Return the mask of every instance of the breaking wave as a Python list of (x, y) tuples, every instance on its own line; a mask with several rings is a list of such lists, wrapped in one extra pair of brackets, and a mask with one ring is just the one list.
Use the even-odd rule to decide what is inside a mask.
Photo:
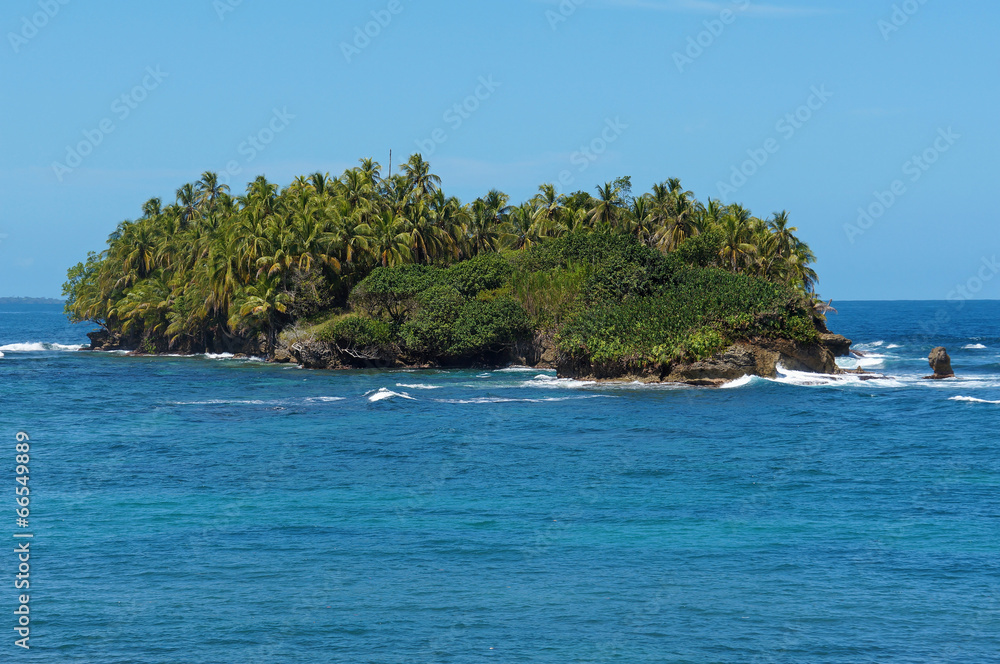
[(40, 352), (63, 351), (77, 351), (87, 346), (83, 345), (71, 345), (55, 343), (35, 342), (29, 343), (14, 343), (0, 346), (0, 351), (15, 352)]
[(973, 397), (965, 396), (956, 396), (949, 399), (951, 401), (989, 404), (1000, 405), (1000, 401), (992, 400), (986, 400)]
[(411, 400), (416, 400), (412, 397), (404, 392), (396, 392), (389, 390), (386, 388), (380, 388), (376, 391), (370, 391), (365, 394), (370, 402), (376, 402), (396, 398), (401, 398)]

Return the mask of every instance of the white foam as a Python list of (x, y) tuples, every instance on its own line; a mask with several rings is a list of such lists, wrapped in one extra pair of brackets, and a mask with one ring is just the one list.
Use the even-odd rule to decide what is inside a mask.
[(869, 374), (865, 376), (855, 374), (837, 375), (797, 371), (787, 369), (780, 365), (777, 368), (778, 377), (766, 380), (778, 383), (797, 386), (810, 387), (843, 386), (861, 386), (883, 388), (894, 387), (904, 387), (905, 383), (893, 378), (887, 378), (877, 374)]
[(594, 381), (584, 381), (566, 378), (559, 378), (544, 374), (538, 374), (533, 379), (523, 382), (522, 387), (548, 388), (561, 389), (577, 389), (592, 386), (596, 384)]
[(386, 388), (381, 388), (373, 393), (371, 392), (365, 393), (371, 403), (398, 397), (411, 400), (416, 400), (412, 397), (404, 392), (396, 392), (389, 390)]
[(886, 346), (886, 349), (896, 349), (901, 347), (900, 345), (896, 344), (888, 344), (890, 345)]
[(742, 377), (726, 383), (720, 387), (723, 389), (737, 389), (749, 385), (753, 382), (755, 377), (751, 375), (746, 375)]
[(313, 397), (305, 399), (308, 402), (335, 402), (345, 400), (345, 397), (327, 397)]
[(443, 386), (432, 385), (428, 384), (411, 384), (397, 383), (396, 386), (401, 387), (412, 389), (417, 389), (428, 390), (439, 389)]
[(978, 344), (970, 344), (963, 346), (963, 349), (970, 350), (978, 350), (988, 348), (985, 345), (976, 343)]
[(207, 359), (217, 360), (230, 359), (234, 358), (234, 354), (230, 353), (223, 353), (215, 354), (211, 353), (207, 353), (203, 355)]
[(30, 343), (16, 343), (0, 346), (0, 351), (17, 352), (35, 352), (58, 351), (77, 351), (85, 347), (85, 345), (70, 345), (54, 343), (34, 342)]
[(949, 399), (951, 401), (978, 403), (991, 404), (996, 405), (1000, 405), (1000, 401), (993, 401), (980, 399), (972, 397), (964, 396), (956, 396)]
[(512, 366), (506, 368), (497, 370), (498, 373), (509, 373), (532, 372), (539, 370), (536, 368), (525, 366)]
[(837, 366), (843, 369), (854, 369), (859, 368), (868, 369), (883, 366), (886, 358), (884, 354), (870, 353), (863, 356), (858, 356), (853, 354), (847, 357), (836, 358)]
[(885, 345), (885, 341), (881, 340), (870, 342), (871, 343), (854, 344), (854, 347), (860, 350), (865, 351), (871, 349), (880, 348)]
[(0, 352), (0, 358), (3, 358), (4, 357), (4, 353), (2, 352)]

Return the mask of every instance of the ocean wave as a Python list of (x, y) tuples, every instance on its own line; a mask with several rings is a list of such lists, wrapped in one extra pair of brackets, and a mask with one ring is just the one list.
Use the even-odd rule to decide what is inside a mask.
[(886, 346), (886, 349), (894, 349), (901, 348), (901, 345), (897, 344), (890, 344)]
[(853, 386), (863, 385), (867, 387), (886, 388), (906, 387), (905, 383), (895, 378), (887, 377), (877, 374), (860, 375), (856, 374), (839, 374), (835, 375), (789, 370), (780, 365), (777, 368), (777, 377), (765, 380), (776, 383), (804, 387)]
[(404, 392), (396, 392), (389, 390), (386, 388), (380, 388), (376, 391), (370, 391), (365, 394), (370, 402), (376, 402), (384, 400), (391, 399), (398, 397), (410, 400), (416, 400), (412, 397)]
[(873, 353), (869, 353), (863, 356), (852, 355), (836, 359), (837, 366), (843, 369), (854, 369), (858, 368), (867, 369), (883, 366), (887, 356), (882, 354)]
[(521, 386), (528, 387), (555, 389), (577, 389), (592, 386), (596, 384), (594, 381), (587, 381), (565, 378), (560, 378), (544, 374), (539, 374), (532, 379), (524, 382)]
[(859, 350), (866, 351), (875, 349), (883, 347), (885, 343), (884, 339), (872, 342), (864, 343), (857, 343), (853, 344), (853, 347)]
[(85, 345), (71, 345), (55, 343), (34, 342), (28, 343), (16, 343), (0, 346), (0, 351), (15, 352), (36, 352), (59, 351), (77, 351), (87, 346)]
[(428, 390), (439, 389), (444, 386), (425, 384), (411, 384), (397, 383), (396, 386), (411, 389), (417, 389)]
[(728, 382), (721, 386), (721, 389), (736, 389), (747, 386), (759, 380), (758, 376), (746, 375), (742, 377)]
[(994, 401), (981, 399), (973, 397), (965, 396), (956, 396), (949, 399), (951, 401), (978, 403), (1000, 405), (1000, 401)]
[(513, 366), (496, 370), (497, 373), (511, 373), (534, 372), (539, 370), (536, 368), (525, 366)]
[(975, 344), (968, 344), (962, 347), (963, 349), (968, 350), (976, 350), (987, 349), (987, 346), (982, 344), (977, 343)]
[(322, 403), (331, 402), (335, 402), (345, 400), (345, 397), (329, 397), (323, 396), (321, 397), (314, 397), (306, 398), (306, 402), (324, 402)]

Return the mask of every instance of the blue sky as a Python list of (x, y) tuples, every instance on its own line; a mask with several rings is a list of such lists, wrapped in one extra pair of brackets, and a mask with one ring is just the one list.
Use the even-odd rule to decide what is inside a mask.
[(0, 10), (0, 296), (58, 296), (66, 268), (103, 246), (108, 234), (153, 195), (172, 202), (176, 188), (207, 170), (222, 172), (237, 192), (259, 173), (286, 186), (295, 175), (321, 171), (337, 174), (367, 155), (395, 165), (420, 148), (450, 193), (468, 202), (494, 186), (523, 201), (543, 182), (565, 181), (562, 190), (588, 189), (621, 175), (631, 175), (637, 191), (676, 176), (704, 202), (709, 196), (743, 203), (761, 217), (785, 208), (819, 258), (820, 294), (837, 299), (945, 299), (963, 285), (970, 298), (1000, 298), (996, 192), (1000, 51), (1000, 4), (983, 0), (830, 1), (576, 0), (354, 1), (174, 0), (170, 3), (64, 0), (6, 0)]

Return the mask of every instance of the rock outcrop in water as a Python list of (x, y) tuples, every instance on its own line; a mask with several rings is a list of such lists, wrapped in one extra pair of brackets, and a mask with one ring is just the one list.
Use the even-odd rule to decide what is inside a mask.
[(777, 376), (779, 366), (788, 370), (827, 374), (842, 373), (836, 364), (836, 357), (849, 353), (851, 341), (839, 335), (822, 334), (819, 343), (808, 344), (784, 339), (761, 339), (736, 343), (710, 358), (688, 363), (678, 363), (638, 373), (618, 372), (615, 367), (577, 366), (564, 362), (557, 365), (559, 375), (563, 377), (598, 380), (636, 380), (644, 382), (676, 382), (695, 386), (716, 387), (748, 375), (772, 378)]
[(955, 377), (950, 358), (945, 347), (936, 347), (931, 352), (929, 356), (929, 363), (935, 374), (925, 377), (927, 379), (938, 380)]

